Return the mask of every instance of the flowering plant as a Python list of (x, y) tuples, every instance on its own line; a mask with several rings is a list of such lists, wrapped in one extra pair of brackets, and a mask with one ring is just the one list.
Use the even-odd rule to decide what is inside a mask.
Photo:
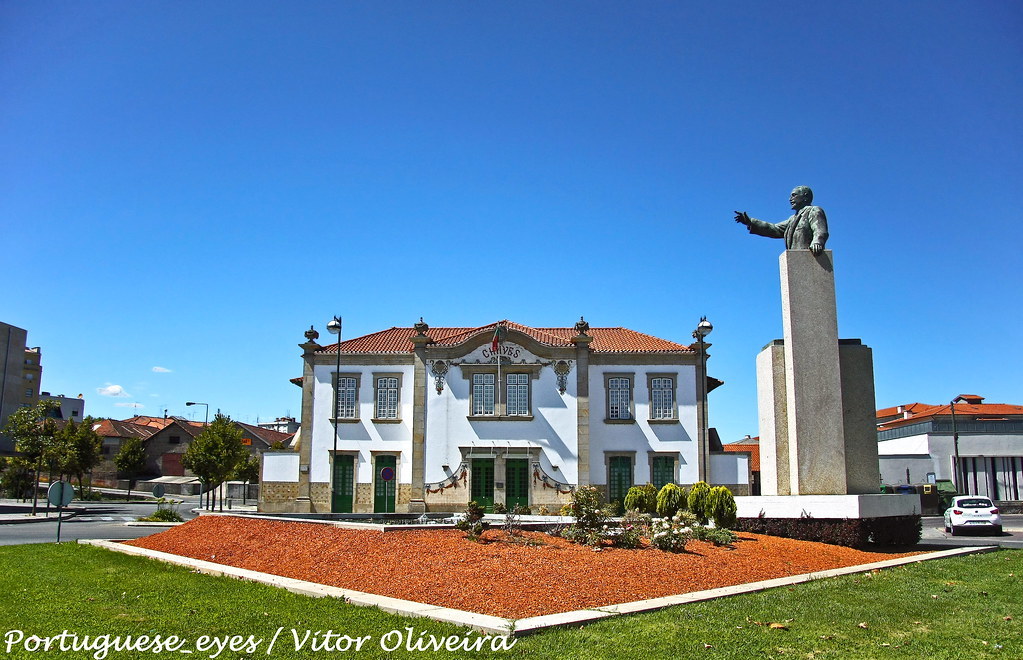
[(685, 546), (692, 537), (692, 526), (695, 522), (694, 516), (687, 512), (681, 512), (670, 518), (659, 519), (652, 522), (650, 530), (650, 542), (653, 547), (668, 552), (681, 552), (685, 550)]

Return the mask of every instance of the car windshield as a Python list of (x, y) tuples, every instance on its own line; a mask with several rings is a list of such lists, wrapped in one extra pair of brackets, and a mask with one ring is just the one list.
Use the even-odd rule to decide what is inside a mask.
[(972, 499), (963, 499), (958, 502), (958, 506), (965, 508), (989, 508), (993, 506), (990, 500), (981, 498), (974, 498)]

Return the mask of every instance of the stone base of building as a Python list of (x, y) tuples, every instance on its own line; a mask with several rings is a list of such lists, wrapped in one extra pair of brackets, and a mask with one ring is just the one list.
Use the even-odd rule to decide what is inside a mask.
[(810, 517), (818, 519), (853, 519), (919, 515), (923, 512), (919, 495), (868, 494), (870, 495), (802, 495), (780, 496), (741, 496), (735, 498), (738, 518), (793, 518)]

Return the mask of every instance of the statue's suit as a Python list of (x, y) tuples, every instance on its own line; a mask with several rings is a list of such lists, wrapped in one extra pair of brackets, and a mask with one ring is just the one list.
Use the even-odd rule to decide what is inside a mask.
[(815, 206), (805, 206), (785, 221), (775, 224), (750, 217), (749, 232), (755, 234), (775, 238), (785, 238), (786, 249), (809, 249), (812, 243), (817, 243), (823, 246), (829, 236), (826, 217), (822, 208)]

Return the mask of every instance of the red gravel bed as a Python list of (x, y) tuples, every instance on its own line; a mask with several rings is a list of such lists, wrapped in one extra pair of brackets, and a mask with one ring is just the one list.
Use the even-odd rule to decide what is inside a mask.
[(513, 619), (597, 607), (874, 562), (914, 553), (892, 554), (744, 533), (732, 549), (694, 540), (683, 554), (671, 554), (651, 548), (634, 549), (605, 548), (600, 552), (540, 533), (526, 531), (525, 536), (542, 542), (539, 546), (508, 541), (501, 530), (489, 530), (481, 543), (470, 542), (457, 530), (370, 531), (338, 528), (324, 525), (205, 515), (184, 525), (126, 544), (207, 561), (354, 590)]

